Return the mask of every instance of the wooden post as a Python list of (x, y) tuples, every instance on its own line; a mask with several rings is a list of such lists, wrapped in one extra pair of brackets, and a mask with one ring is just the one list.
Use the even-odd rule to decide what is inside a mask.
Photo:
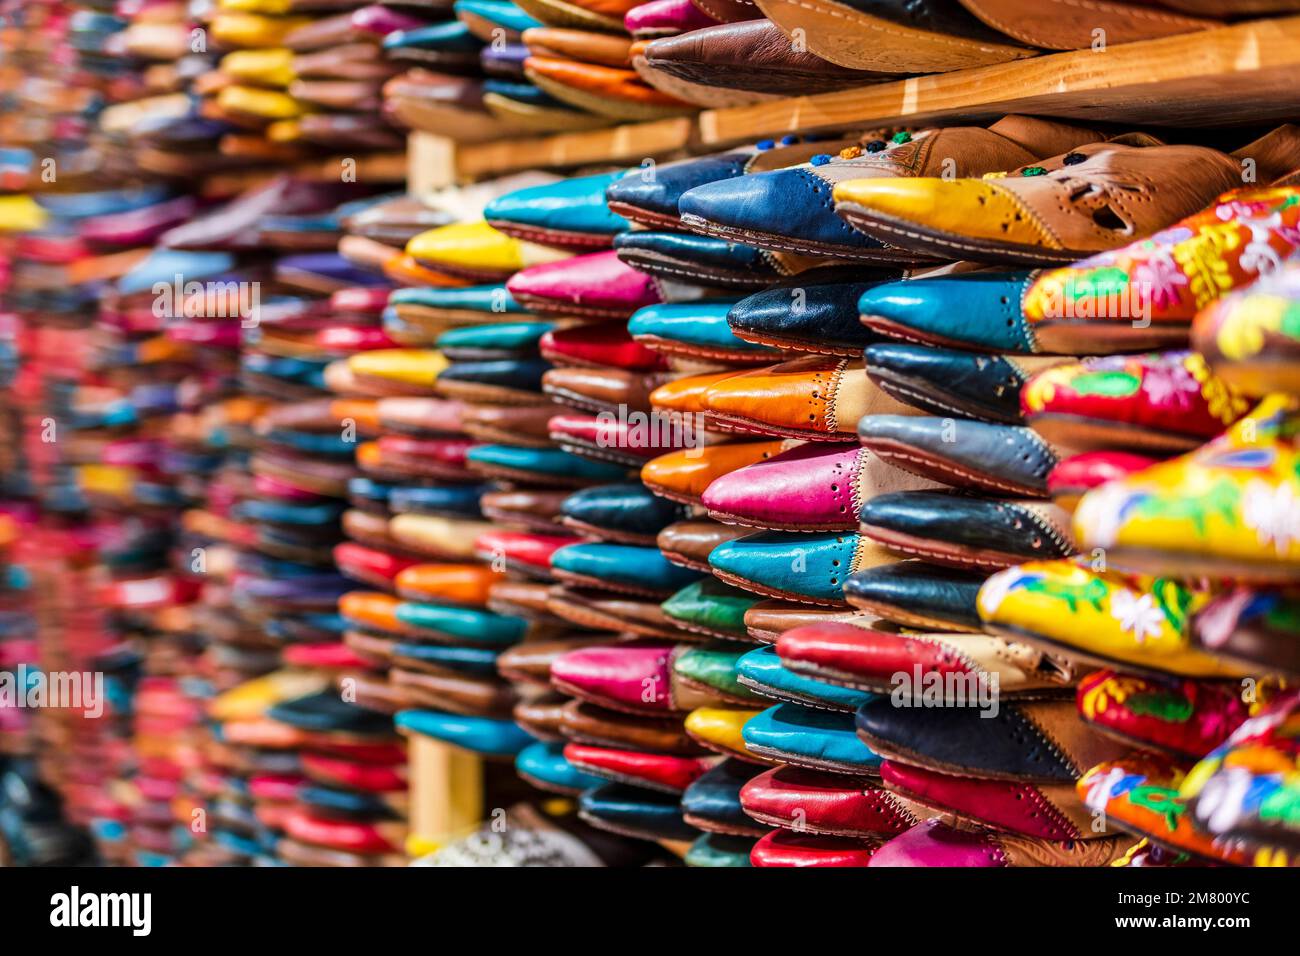
[[(484, 818), (484, 776), (482, 759), (474, 754), (419, 734), (408, 734), (409, 816), (408, 856), (422, 856), (472, 829)], [(448, 138), (414, 130), (408, 137), (407, 164), (407, 192), (418, 197), (456, 184), (456, 144)]]
[(483, 770), (481, 757), (422, 735), (408, 734), (410, 813), (407, 853), (413, 857), (429, 853), (453, 838), (461, 836), (476, 826), (483, 818)]
[(457, 151), (456, 143), (449, 138), (425, 132), (413, 131), (408, 136), (407, 163), (407, 191), (412, 195), (421, 196), (456, 184), (458, 178), (456, 165)]

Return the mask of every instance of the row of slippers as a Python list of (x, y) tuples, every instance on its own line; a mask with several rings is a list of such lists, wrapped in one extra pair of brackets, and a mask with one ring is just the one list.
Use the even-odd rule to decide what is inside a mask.
[[(1017, 705), (1016, 726), (1027, 719), (1057, 744), (1068, 735), (1069, 744), (1058, 753), (1066, 755), (1066, 766), (1057, 769), (1065, 789), (1053, 794), (1058, 805), (1076, 806), (1072, 782), (1087, 773), (1094, 762), (1101, 769), (1087, 776), (1089, 786), (1122, 775), (1126, 785), (1116, 792), (1122, 795), (1133, 782), (1133, 767), (1147, 768), (1139, 781), (1174, 793), (1170, 782), (1178, 782), (1188, 763), (1223, 742), (1226, 734), (1274, 695), (1266, 691), (1245, 701), (1220, 683), (1203, 679), (1245, 673), (1273, 678), (1293, 672), (1282, 639), (1268, 641), (1268, 652), (1255, 643), (1261, 637), (1259, 624), (1230, 631), (1238, 645), (1255, 647), (1250, 663), (1205, 663), (1201, 653), (1186, 649), (1186, 618), (1168, 622), (1175, 636), (1170, 657), (1160, 659), (1149, 639), (1154, 625), (1147, 608), (1185, 607), (1183, 599), (1151, 590), (1133, 578), (1090, 571), (1087, 562), (1034, 565), (1008, 573), (1013, 584), (1000, 577), (986, 585), (990, 596), (976, 604), (981, 573), (954, 604), (963, 605), (964, 624), (981, 626), (977, 611), (984, 615), (983, 625), (1018, 641), (1036, 636), (1050, 649), (1045, 655), (1026, 650), (1015, 674), (1005, 660), (998, 660), (999, 677), (1018, 677), (1010, 686), (1041, 694), (1043, 687), (1078, 683), (1085, 722), (1129, 741), (1138, 740), (1154, 751), (1175, 752), (1184, 763), (1150, 770), (1150, 755), (1128, 765), (1114, 745), (1070, 721), (1075, 713), (1073, 701)], [(1052, 360), (1057, 367), (1015, 380), (1009, 416), (982, 422), (945, 421), (895, 414), (877, 417), (869, 414), (858, 428), (868, 449), (895, 463), (910, 462), (909, 470), (920, 470), (921, 477), (951, 481), (956, 474), (987, 493), (1007, 490), (998, 485), (1012, 481), (1020, 492), (1032, 489), (1036, 496), (1046, 496), (1045, 479), (1060, 452), (1046, 448), (1043, 437), (1089, 450), (1089, 456), (1070, 462), (1061, 479), (1073, 471), (1073, 477), (1057, 489), (1061, 502), (1069, 507), (1085, 487), (1116, 476), (1123, 467), (1137, 473), (1157, 457), (1175, 453), (1215, 435), (1251, 407), (1238, 389), (1249, 395), (1286, 386), (1288, 373), (1283, 362), (1270, 363), (1271, 374), (1259, 368), (1260, 357), (1266, 353), (1256, 342), (1252, 362), (1225, 361), (1216, 349), (1207, 350), (1226, 379), (1217, 379), (1197, 353), (1126, 356), (1079, 362), (1069, 359)], [(828, 476), (845, 475), (844, 485), (852, 485), (853, 464), (833, 460), (834, 445), (824, 452), (804, 445), (793, 454), (781, 451), (781, 441), (755, 455), (756, 464), (731, 458), (742, 447), (728, 444), (684, 450), (645, 465), (642, 475), (651, 489), (708, 507), (713, 517), (747, 526), (783, 531), (829, 518), (836, 504), (834, 494), (824, 494)], [(860, 515), (864, 539), (965, 569), (986, 572), (991, 567), (1055, 552), (1058, 556), (1076, 551), (1067, 527), (1046, 528), (1032, 517), (1041, 519), (1045, 505), (1017, 502), (991, 501), (911, 491), (867, 499)], [(1028, 755), (1014, 747), (1000, 747), (991, 724), (986, 738), (974, 747), (963, 722), (984, 731), (978, 722), (964, 721), (960, 709), (934, 714), (935, 724), (878, 704), (858, 706), (856, 736), (851, 724), (842, 738), (847, 749), (866, 741), (869, 753), (884, 754), (892, 791), (925, 791), (929, 802), (960, 816), (974, 814), (980, 780), (1016, 779), (1020, 784), (1033, 781), (1035, 771), (1015, 763)], [(1253, 327), (1261, 303), (1269, 301), (1273, 284), (1285, 287), (1287, 273), (1263, 281), (1258, 289), (1248, 286), (1261, 271), (1272, 271), (1293, 247), (1294, 233), (1286, 211), (1294, 205), (1294, 191), (1288, 187), (1245, 191), (1225, 197), (1204, 213), (1192, 213), (1185, 221), (1158, 223), (1165, 230), (1153, 238), (1065, 270), (1025, 278), (994, 273), (987, 280), (1042, 287), (1081, 277), (1080, 288), (1086, 289), (1089, 269), (1116, 281), (1115, 262), (1139, 265), (1135, 286), (1142, 282), (1141, 265), (1153, 259), (1189, 262), (1190, 250), (1206, 247), (1209, 238), (1228, 228), (1252, 234), (1258, 258), (1230, 259), (1234, 284), (1245, 287), (1241, 302), (1225, 301), (1222, 311), (1209, 311), (1200, 328), (1207, 329), (1229, 310), (1240, 327)], [(862, 397), (872, 382), (887, 393), (890, 376), (872, 372), (878, 364), (888, 371), (889, 347), (870, 345), (867, 358), (869, 377), (847, 384), (832, 377), (839, 361), (827, 361), (822, 369), (807, 364), (740, 374), (722, 371), (695, 396), (694, 410), (724, 428), (739, 425), (745, 430), (781, 438), (786, 429), (798, 430), (819, 386), (859, 413), (871, 403)], [(979, 642), (990, 639), (946, 635), (894, 635), (889, 629), (867, 639), (858, 620), (856, 624), (837, 621), (781, 638), (777, 646), (781, 664), (809, 676), (840, 680), (854, 690), (879, 693), (887, 688), (882, 683), (901, 663), (933, 662), (934, 646), (947, 648), (948, 654), (966, 646), (972, 659), (979, 660)], [(585, 702), (609, 710), (655, 711), (660, 702), (638, 697), (640, 687), (683, 688), (680, 705), (669, 709), (686, 710), (698, 702), (685, 691), (699, 688), (699, 675), (707, 655), (689, 648), (679, 654), (671, 647), (575, 651), (551, 664), (551, 683)], [(814, 582), (800, 576), (813, 562), (791, 574), (791, 558), (816, 554), (817, 548), (798, 547), (787, 533), (741, 537), (739, 543), (718, 540), (717, 533), (704, 550), (704, 565), (725, 583), (736, 584), (760, 597), (839, 604), (833, 577), (828, 587), (822, 579), (841, 560), (860, 554), (861, 538), (841, 550), (831, 549)], [(776, 713), (729, 712), (729, 716), (715, 716), (718, 707), (690, 710), (685, 727), (696, 742), (722, 750), (730, 739), (733, 753), (750, 759), (774, 756), (796, 765), (818, 767), (817, 758), (800, 746), (824, 756), (836, 738), (830, 722), (813, 720), (788, 698)], [(1207, 565), (1245, 581), (1285, 582), (1292, 574), (1285, 555), (1272, 561), (1267, 539), (1248, 558), (1230, 555), (1243, 542), (1235, 538), (1222, 555), (1215, 552), (1216, 543), (1229, 544), (1223, 535), (1206, 534), (1205, 513), (1183, 506), (1185, 524), (1163, 529), (1158, 541), (1164, 562), (1161, 574), (1197, 575)], [(598, 577), (607, 588), (644, 592), (649, 581), (657, 579), (666, 587), (676, 584), (665, 576), (652, 576), (647, 554), (573, 542), (549, 554), (552, 574), (563, 583), (591, 584)], [(1150, 826), (1151, 820), (1117, 805), (1115, 819), (1176, 853), (1191, 853), (1201, 859), (1266, 860), (1276, 851), (1276, 844), (1252, 844), (1236, 832), (1230, 838), (1207, 840), (1179, 817), (1179, 832), (1175, 835)], [(980, 379), (974, 372), (996, 360), (980, 355), (946, 355), (933, 348), (913, 348), (913, 365), (935, 364), (922, 389), (907, 389), (893, 395), (935, 411), (924, 403), (962, 393), (960, 376), (951, 375), (963, 358), (972, 371), (968, 391), (987, 395), (1003, 383), (993, 375)], [(946, 857), (926, 854), (948, 843), (977, 855), (970, 846), (988, 849), (988, 835), (958, 838), (929, 823), (909, 840), (893, 844), (880, 862), (929, 859), (930, 863)], [(646, 810), (628, 792), (583, 797), (591, 819), (634, 830), (627, 822)], [(1165, 724), (1144, 720), (1145, 711), (1122, 707), (1123, 698), (1134, 692), (1192, 701), (1190, 719), (1184, 715)], [(597, 774), (628, 782), (628, 765), (638, 762), (609, 752), (601, 757), (570, 745), (564, 748), (565, 759)], [(1036, 606), (1036, 613), (1007, 625), (989, 611), (999, 593), (1038, 595), (1040, 588), (1057, 603)], [(879, 599), (864, 602), (850, 580), (843, 590), (850, 603), (905, 625), (952, 628), (958, 619), (937, 622), (903, 614)], [(1176, 309), (1176, 293), (1158, 300), (1165, 313), (1164, 336), (1185, 338), (1197, 305), (1187, 301)], [(988, 476), (988, 450), (1004, 442), (1017, 448), (1036, 449), (1041, 459), (1023, 468), (1019, 455), (1001, 465), (1006, 470)], [(683, 305), (678, 334), (671, 337), (679, 344), (719, 313)], [(1110, 852), (1128, 854), (1129, 847), (1119, 842), (1094, 843), (1073, 855), (1056, 856), (1057, 861), (1097, 861)], [(1143, 680), (1130, 673), (1102, 673), (1083, 678), (1079, 664), (1098, 663), (1159, 675), (1146, 691), (1137, 691)], [(599, 333), (584, 335), (588, 363), (618, 365)], [(1080, 310), (1079, 331), (1086, 333), (1128, 316), (1106, 314), (1105, 309)], [(1257, 426), (1272, 435), (1284, 432), (1264, 424), (1282, 420), (1271, 403), (1244, 419), (1252, 435)], [(894, 601), (899, 593), (932, 614), (938, 589), (932, 581), (918, 601), (916, 587), (894, 588)], [(1204, 481), (1194, 467), (1162, 500), (1197, 500), (1187, 489)], [(761, 652), (739, 655), (734, 683), (756, 686), (752, 671)], [(1156, 541), (1145, 549), (1120, 550), (1106, 555), (1123, 565), (1142, 567), (1141, 555), (1151, 553)], [(926, 786), (898, 780), (900, 766), (919, 774), (924, 769), (940, 774)], [(587, 290), (576, 268), (568, 277), (566, 303), (578, 301)], [(781, 500), (777, 490), (798, 488), (802, 479), (823, 494), (801, 496), (798, 501)], [(814, 429), (822, 433), (797, 437), (839, 437), (838, 415), (826, 416)], [(815, 608), (765, 608), (771, 617), (817, 616)], [(546, 227), (570, 237), (576, 225), (554, 212)], [(581, 451), (562, 415), (549, 426)], [(684, 558), (670, 530), (658, 538), (668, 554)], [(726, 310), (733, 331), (739, 331), (747, 312), (733, 305)], [(1285, 596), (1266, 591), (1259, 596), (1259, 607), (1275, 607)], [(1009, 512), (1008, 533), (990, 538), (990, 529), (997, 530), (997, 516)], [(757, 637), (755, 629), (743, 625), (759, 616), (743, 610), (740, 618), (745, 638)], [(1186, 543), (1189, 555), (1181, 561), (1169, 552), (1170, 542)], [(493, 222), (507, 232), (520, 226), (517, 210), (513, 222), (500, 215)], [(1227, 510), (1223, 520), (1245, 522), (1246, 509)], [(508, 281), (510, 291), (530, 289), (522, 275)], [(889, 288), (894, 299), (902, 299), (909, 283), (895, 283)], [(633, 340), (662, 347), (667, 337), (658, 334), (655, 339), (637, 336)], [(624, 371), (638, 371), (630, 352), (621, 353)], [(857, 752), (857, 764), (848, 761), (858, 772), (870, 767), (870, 759)], [(1088, 635), (1088, 643), (1069, 643), (1060, 633)], [(662, 609), (681, 608), (688, 602), (680, 595), (667, 602)], [(568, 499), (570, 512), (581, 514), (581, 495)], [(1111, 622), (1120, 622), (1121, 630), (1103, 627), (1110, 604)], [(445, 264), (429, 254), (426, 244), (424, 260), (437, 268)], [(856, 307), (859, 296), (840, 296), (840, 303)], [(1239, 333), (1215, 333), (1215, 340), (1232, 341)], [(766, 849), (755, 849), (753, 859), (770, 860)], [(823, 471), (805, 463), (823, 455)], [(933, 324), (941, 321), (937, 310), (924, 313)], [(764, 737), (782, 744), (764, 752)], [(540, 294), (529, 304), (538, 311), (544, 311)], [(551, 355), (575, 354), (551, 344)], [(538, 232), (538, 222), (524, 223), (534, 238)], [(999, 360), (1002, 370), (1024, 359)], [(863, 309), (865, 327), (872, 328), (870, 310)], [(689, 787), (683, 796), (683, 807), (692, 806)], [(642, 330), (633, 314), (629, 331)], [(874, 362), (871, 349), (881, 351), (882, 361)], [(969, 295), (979, 295), (980, 283), (973, 283)], [(1190, 466), (1176, 462), (1166, 467), (1187, 470)], [(946, 425), (952, 436), (944, 442), (941, 429)], [(1290, 407), (1287, 398), (1274, 399), (1282, 408)], [(949, 286), (960, 289), (961, 277), (954, 277)], [(630, 493), (624, 496), (625, 508), (636, 499)], [(604, 274), (587, 263), (588, 275)], [(1097, 385), (1124, 385), (1112, 392)], [(813, 340), (804, 341), (803, 348), (815, 351)], [(966, 415), (977, 414), (968, 403), (962, 410)], [(832, 519), (828, 529), (846, 531)], [(826, 692), (811, 696), (824, 705)], [(770, 469), (770, 485), (759, 477)], [(905, 322), (908, 312), (900, 307), (897, 314)], [(528, 771), (535, 780), (539, 776), (537, 765)], [(709, 688), (721, 696), (720, 681)], [(667, 763), (655, 772), (682, 766)], [(552, 381), (564, 370), (546, 373)], [(783, 698), (767, 684), (768, 695)], [(1034, 432), (1017, 425), (1027, 420)], [(777, 456), (770, 466), (763, 454)], [(1286, 306), (1271, 306), (1279, 316)], [(606, 187), (612, 200), (617, 186)], [(1087, 541), (1084, 530), (1077, 529), (1080, 540)], [(821, 847), (831, 854), (846, 850)], [(669, 391), (651, 392), (663, 399)], [(557, 268), (538, 264), (537, 271)], [(569, 195), (580, 187), (570, 182)], [(1186, 678), (1180, 685), (1169, 676)], [(675, 406), (673, 410), (691, 410), (689, 406)], [(680, 668), (668, 661), (688, 662)], [(620, 678), (611, 685), (611, 671)], [(995, 821), (1006, 827), (1010, 818)], [(621, 449), (627, 442), (610, 442)]]

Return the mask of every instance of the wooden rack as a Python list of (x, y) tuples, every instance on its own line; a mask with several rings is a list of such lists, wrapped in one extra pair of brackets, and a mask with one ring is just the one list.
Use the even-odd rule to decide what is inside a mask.
[[(407, 188), (414, 194), (527, 169), (628, 164), (788, 134), (919, 123), (946, 119), (985, 120), (1016, 112), (1097, 122), (1176, 127), (1229, 126), (1300, 118), (1300, 16), (1246, 23), (1197, 33), (1091, 50), (1059, 53), (1008, 63), (742, 107), (703, 111), (695, 117), (622, 125), (600, 130), (468, 145), (428, 133), (412, 133), (408, 139)], [(479, 758), (433, 740), (411, 737), (411, 829), (413, 848), (429, 849), (446, 836), (464, 831), (482, 812), (482, 767)]]
[(990, 120), (1011, 112), (1122, 124), (1183, 127), (1239, 125), (1300, 117), (1300, 16), (1249, 22), (1207, 31), (1092, 50), (1057, 53), (998, 65), (920, 77), (823, 94), (777, 100), (751, 106), (703, 111), (694, 117), (624, 125), (599, 130), (460, 146), (433, 134), (415, 133), (409, 138), (411, 189), (422, 191), (532, 168), (572, 168), (585, 165), (636, 164), (647, 158), (661, 159), (685, 151), (700, 152), (772, 136), (880, 125), (901, 125), (948, 119)]

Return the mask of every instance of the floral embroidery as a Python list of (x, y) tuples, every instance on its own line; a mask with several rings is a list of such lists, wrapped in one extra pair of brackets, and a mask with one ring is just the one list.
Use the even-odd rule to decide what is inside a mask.
[(1154, 598), (1149, 594), (1138, 596), (1133, 592), (1125, 589), (1117, 589), (1111, 595), (1111, 616), (1120, 623), (1121, 629), (1132, 634), (1140, 645), (1148, 638), (1154, 639), (1160, 636), (1165, 617), (1155, 605)]
[(1242, 521), (1247, 527), (1256, 532), (1259, 543), (1264, 546), (1272, 543), (1279, 557), (1286, 557), (1292, 545), (1300, 539), (1300, 499), (1297, 495), (1295, 486), (1290, 482), (1274, 485), (1260, 479), (1252, 479), (1245, 487), (1242, 506)]

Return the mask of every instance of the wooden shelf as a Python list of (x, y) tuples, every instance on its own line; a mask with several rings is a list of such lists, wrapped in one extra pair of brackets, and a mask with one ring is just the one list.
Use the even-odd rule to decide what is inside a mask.
[(1017, 112), (1112, 124), (1182, 127), (1245, 125), (1300, 118), (1300, 20), (1299, 16), (1248, 22), (1219, 29), (1092, 50), (1059, 53), (993, 66), (913, 78), (831, 93), (784, 99), (745, 107), (709, 110), (692, 117), (616, 126), (598, 130), (461, 146), (427, 133), (411, 133), (409, 169), (412, 189), (418, 191), (535, 168), (566, 168), (602, 164), (637, 164), (647, 158), (662, 158), (685, 150), (698, 152), (789, 133), (848, 130), (867, 126), (912, 124), (955, 119), (975, 122)]
[(1013, 112), (1113, 123), (1183, 127), (1245, 124), (1300, 117), (1300, 17), (1249, 22), (1219, 29), (1109, 47), (1101, 51), (1071, 51), (993, 66), (933, 75), (838, 92), (703, 112), (698, 117), (700, 145), (714, 147), (786, 133), (923, 122), (948, 118), (991, 119)]

